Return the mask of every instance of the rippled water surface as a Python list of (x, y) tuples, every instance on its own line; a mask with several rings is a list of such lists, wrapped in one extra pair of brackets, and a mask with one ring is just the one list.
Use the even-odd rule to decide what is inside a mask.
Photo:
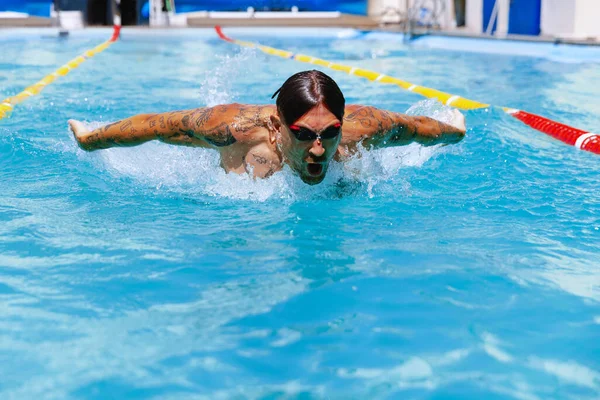
[[(345, 165), (335, 164), (323, 184), (309, 188), (287, 170), (263, 182), (223, 173), (211, 151), (150, 143), (139, 147), (86, 153), (76, 147), (66, 127), (70, 117), (98, 125), (139, 113), (167, 111), (229, 102), (272, 103), (270, 96), (288, 76), (308, 66), (236, 47), (205, 35), (128, 35), (126, 29), (122, 40), (16, 108), (10, 119), (0, 121), (0, 395), (4, 399), (103, 399), (110, 398), (203, 399), (230, 398), (241, 399), (405, 399), (596, 399), (600, 392), (600, 158), (550, 139), (496, 109), (467, 111), (468, 136), (460, 144), (441, 148), (405, 147), (372, 152)], [(338, 38), (278, 38), (268, 34), (259, 38), (263, 43), (373, 70), (482, 101), (529, 110), (591, 131), (600, 127), (600, 68), (596, 65), (535, 58), (430, 50), (399, 43)], [(0, 40), (0, 97), (14, 95), (105, 37), (101, 34), (60, 40), (50, 35)], [(417, 95), (331, 71), (350, 103), (368, 104), (395, 111), (444, 117), (449, 110)]]

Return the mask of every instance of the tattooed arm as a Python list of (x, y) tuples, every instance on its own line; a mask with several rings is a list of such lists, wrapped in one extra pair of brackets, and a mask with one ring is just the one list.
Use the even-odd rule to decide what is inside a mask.
[(461, 140), (465, 134), (464, 116), (459, 111), (455, 110), (453, 126), (428, 117), (418, 116), (411, 116), (387, 111), (368, 106), (351, 105), (346, 108), (346, 114), (344, 118), (343, 133), (349, 142), (362, 142), (367, 147), (385, 147), (405, 145), (414, 142), (428, 146), (443, 143), (455, 143)]
[(236, 142), (232, 127), (243, 106), (235, 104), (158, 114), (142, 114), (109, 124), (103, 127), (90, 131), (80, 121), (70, 120), (69, 124), (80, 147), (85, 150), (90, 151), (122, 146), (134, 146), (152, 140), (157, 140), (171, 144), (199, 147), (219, 147), (231, 145)]

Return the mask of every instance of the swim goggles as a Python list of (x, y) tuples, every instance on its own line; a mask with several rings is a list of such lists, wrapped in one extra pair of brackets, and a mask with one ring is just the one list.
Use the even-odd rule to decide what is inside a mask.
[(340, 134), (341, 130), (341, 124), (339, 122), (335, 124), (318, 133), (307, 128), (294, 125), (290, 125), (289, 128), (293, 135), (300, 141), (313, 141), (317, 139), (332, 139), (336, 137)]

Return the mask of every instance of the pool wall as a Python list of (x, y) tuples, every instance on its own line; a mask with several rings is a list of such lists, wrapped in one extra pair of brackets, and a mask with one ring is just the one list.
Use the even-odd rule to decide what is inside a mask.
[[(258, 41), (263, 37), (267, 38), (275, 36), (280, 38), (293, 37), (303, 37), (312, 38), (319, 37), (333, 39), (362, 39), (378, 41), (406, 43), (410, 42), (410, 46), (425, 48), (456, 51), (542, 58), (558, 62), (573, 63), (600, 63), (600, 46), (553, 42), (463, 37), (449, 36), (434, 34), (415, 36), (408, 38), (404, 33), (373, 30), (369, 31), (349, 28), (307, 28), (237, 27), (229, 27), (225, 30), (231, 35), (241, 39), (250, 38)], [(218, 38), (213, 28), (154, 29), (127, 27), (122, 31), (122, 38), (145, 37), (151, 36), (156, 38), (181, 37), (195, 37), (199, 39), (214, 39)], [(16, 40), (26, 38), (44, 37), (56, 34), (56, 28), (10, 28), (0, 30), (0, 40)], [(111, 26), (104, 28), (88, 28), (81, 30), (72, 30), (69, 34), (73, 37), (100, 38), (110, 37), (112, 30)]]

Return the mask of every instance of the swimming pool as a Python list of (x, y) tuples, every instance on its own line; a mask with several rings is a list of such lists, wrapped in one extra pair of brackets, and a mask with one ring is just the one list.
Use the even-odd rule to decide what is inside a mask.
[[(346, 165), (335, 164), (323, 184), (309, 188), (287, 170), (263, 182), (223, 173), (213, 152), (151, 143), (139, 147), (86, 153), (76, 147), (66, 127), (70, 117), (98, 125), (138, 113), (166, 111), (227, 102), (271, 103), (270, 97), (288, 75), (309, 67), (220, 42), (209, 30), (155, 32), (125, 31), (121, 41), (17, 107), (10, 119), (0, 121), (0, 387), (1, 398), (336, 398), (506, 398), (529, 399), (562, 398), (593, 399), (600, 395), (600, 159), (538, 133), (496, 109), (466, 111), (468, 135), (459, 145), (437, 148), (405, 147), (368, 153)], [(377, 71), (476, 100), (524, 109), (582, 128), (599, 129), (600, 70), (596, 63), (580, 60), (457, 51), (366, 37), (337, 30), (264, 31), (229, 30), (236, 37)], [(70, 59), (111, 36), (109, 30), (89, 30), (60, 41), (48, 31), (13, 31), (2, 39), (0, 91), (12, 96)], [(378, 85), (345, 74), (326, 71), (339, 83), (349, 103), (364, 103), (396, 111), (444, 116), (444, 107), (392, 86)]]

